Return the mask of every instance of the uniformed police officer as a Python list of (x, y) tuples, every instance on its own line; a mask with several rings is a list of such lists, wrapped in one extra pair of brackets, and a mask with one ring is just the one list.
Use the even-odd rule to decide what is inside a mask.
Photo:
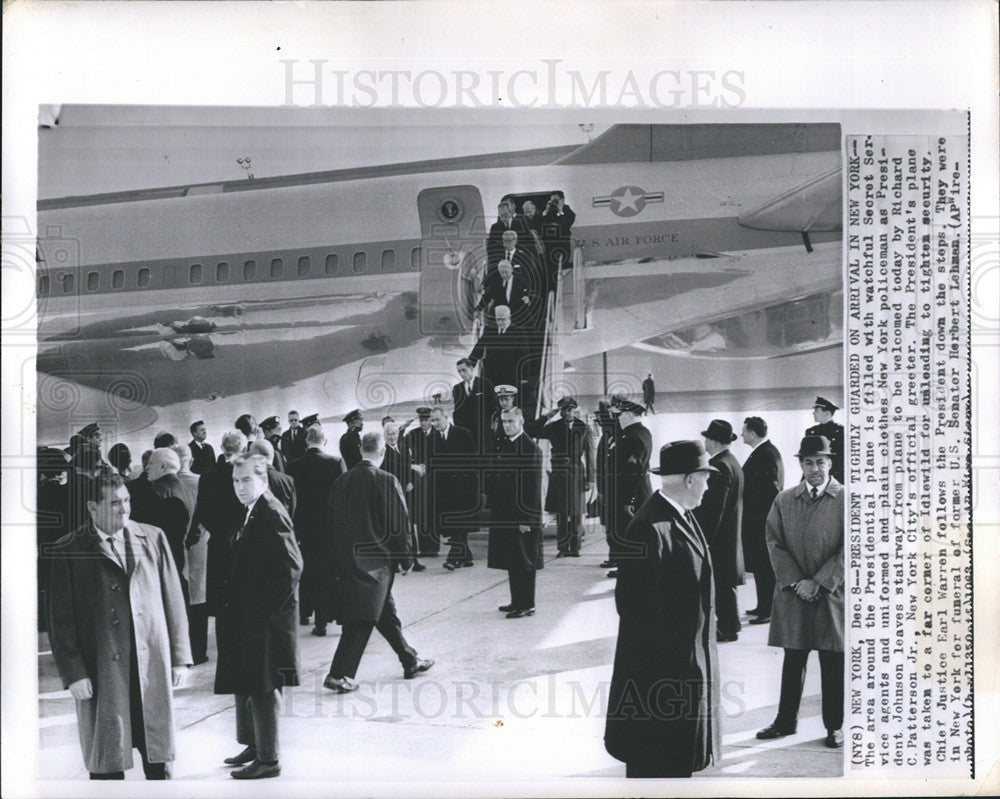
[(805, 432), (805, 436), (823, 436), (829, 440), (832, 457), (832, 465), (830, 473), (840, 484), (844, 486), (844, 426), (832, 420), (834, 413), (839, 409), (837, 405), (822, 397), (817, 396), (813, 409), (813, 416), (817, 424), (808, 428)]
[[(652, 493), (649, 471), (652, 443), (651, 432), (640, 422), (645, 407), (622, 396), (614, 396), (609, 411), (618, 417), (619, 433), (609, 445), (609, 459), (612, 473), (609, 481), (611, 498), (608, 514), (611, 529), (609, 535), (610, 562), (615, 563), (621, 553), (621, 538), (636, 511)], [(607, 576), (617, 577), (617, 569), (613, 569)]]

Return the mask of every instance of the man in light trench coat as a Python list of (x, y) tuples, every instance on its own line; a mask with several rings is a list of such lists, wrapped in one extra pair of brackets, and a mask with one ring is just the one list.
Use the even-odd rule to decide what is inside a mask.
[(124, 771), (133, 767), (132, 748), (139, 748), (146, 779), (168, 779), (175, 754), (172, 688), (181, 686), (191, 659), (185, 603), (176, 566), (164, 533), (158, 527), (129, 521), (130, 496), (120, 476), (105, 468), (89, 483), (86, 505), (91, 520), (58, 541), (51, 552), (50, 637), (52, 653), (62, 680), (74, 697), (85, 765), (92, 779), (124, 779)]
[(821, 671), (822, 717), (827, 733), (824, 745), (834, 749), (842, 746), (844, 655), (844, 513), (843, 486), (830, 474), (834, 455), (826, 437), (806, 435), (802, 440), (798, 454), (804, 478), (799, 484), (778, 494), (767, 517), (766, 540), (776, 579), (768, 644), (784, 648), (780, 698), (776, 721), (756, 734), (761, 739), (779, 738), (796, 732), (797, 718), (809, 650), (818, 650)]

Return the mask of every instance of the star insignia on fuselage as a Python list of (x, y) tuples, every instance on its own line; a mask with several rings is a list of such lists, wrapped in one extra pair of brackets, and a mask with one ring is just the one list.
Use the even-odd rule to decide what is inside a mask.
[(622, 217), (629, 217), (637, 215), (645, 208), (646, 204), (653, 202), (663, 202), (663, 192), (647, 193), (643, 188), (633, 185), (626, 185), (616, 189), (609, 196), (593, 197), (593, 206), (598, 207), (607, 206), (616, 215)]

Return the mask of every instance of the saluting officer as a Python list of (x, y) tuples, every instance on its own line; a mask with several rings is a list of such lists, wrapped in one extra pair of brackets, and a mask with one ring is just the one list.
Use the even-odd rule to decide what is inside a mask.
[(818, 395), (813, 408), (813, 416), (817, 424), (808, 428), (805, 432), (805, 436), (822, 436), (829, 439), (832, 462), (830, 473), (840, 484), (844, 484), (844, 427), (833, 420), (833, 415), (840, 408), (830, 401)]
[[(617, 436), (609, 443), (609, 456), (612, 472), (609, 482), (611, 494), (611, 507), (608, 513), (611, 526), (609, 546), (610, 551), (609, 560), (617, 566), (617, 556), (621, 551), (621, 539), (635, 512), (652, 493), (649, 471), (652, 443), (651, 432), (641, 423), (644, 407), (623, 397), (617, 396), (612, 398), (610, 412), (617, 416), (619, 429)], [(611, 577), (617, 577), (617, 569), (608, 572)]]

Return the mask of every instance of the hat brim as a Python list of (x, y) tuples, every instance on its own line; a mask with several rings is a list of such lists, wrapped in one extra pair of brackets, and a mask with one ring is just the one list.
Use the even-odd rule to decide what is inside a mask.
[(674, 474), (687, 474), (704, 471), (705, 472), (718, 473), (718, 469), (710, 465), (708, 466), (693, 470), (690, 472), (670, 472), (664, 473), (658, 468), (651, 468), (649, 472), (656, 475), (667, 476)]
[[(700, 435), (706, 438), (710, 439), (714, 441), (720, 441), (720, 443), (726, 443), (728, 442), (721, 442), (717, 437), (706, 430), (701, 432)], [(735, 434), (731, 434), (731, 438), (730, 438), (728, 443), (734, 443), (739, 437)]]
[(826, 456), (832, 458), (834, 457), (833, 453), (828, 450), (821, 451), (804, 453), (800, 451), (794, 456), (798, 458), (820, 456)]

